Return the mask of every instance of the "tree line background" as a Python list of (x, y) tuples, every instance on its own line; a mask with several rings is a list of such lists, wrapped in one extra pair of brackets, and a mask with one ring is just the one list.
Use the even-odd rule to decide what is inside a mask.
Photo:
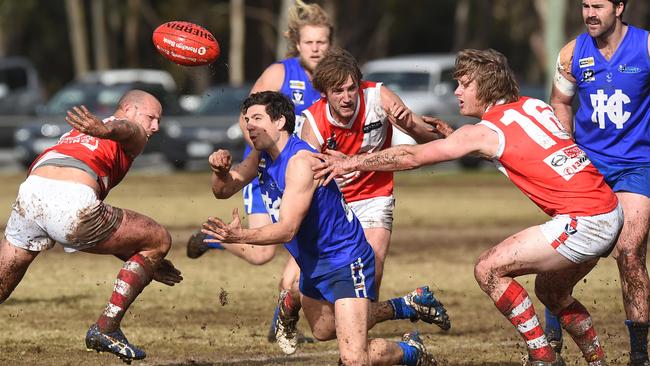
[[(210, 85), (218, 83), (239, 83), (254, 81), (265, 67), (282, 56), (286, 46), (280, 34), (285, 30), (286, 9), (293, 4), (293, 0), (228, 0), (220, 1), (198, 0), (0, 0), (0, 57), (17, 55), (29, 57), (35, 64), (49, 95), (86, 70), (133, 67), (166, 69), (173, 74), (183, 93), (198, 93)], [(317, 2), (328, 12), (335, 25), (335, 43), (353, 53), (361, 63), (376, 58), (403, 54), (452, 52), (465, 47), (482, 48), (491, 47), (505, 53), (522, 82), (541, 84), (545, 82), (548, 61), (557, 51), (548, 52), (548, 26), (553, 23), (558, 27), (562, 44), (583, 31), (580, 0), (321, 0)], [(151, 34), (158, 25), (170, 20), (183, 20), (198, 23), (211, 31), (220, 43), (222, 54), (212, 66), (192, 68), (174, 65), (158, 54), (151, 41)], [(631, 24), (646, 29), (650, 23), (650, 3), (646, 0), (630, 0), (623, 19)]]

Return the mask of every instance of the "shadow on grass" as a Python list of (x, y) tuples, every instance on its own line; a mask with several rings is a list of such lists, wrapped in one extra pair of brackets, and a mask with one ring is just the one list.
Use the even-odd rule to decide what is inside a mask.
[(83, 299), (90, 298), (90, 295), (75, 295), (67, 296), (65, 295), (56, 297), (48, 298), (24, 297), (26, 298), (11, 298), (3, 303), (3, 307), (10, 306), (19, 305), (42, 304), (54, 303), (58, 305), (62, 305), (75, 303)]

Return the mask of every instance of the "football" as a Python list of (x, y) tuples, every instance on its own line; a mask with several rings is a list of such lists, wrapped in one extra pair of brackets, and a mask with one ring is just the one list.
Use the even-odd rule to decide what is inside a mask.
[(220, 47), (215, 37), (206, 29), (196, 24), (183, 21), (171, 21), (158, 26), (153, 33), (153, 42), (158, 52), (171, 61), (181, 65), (190, 66), (198, 66), (212, 63), (217, 59), (220, 53)]

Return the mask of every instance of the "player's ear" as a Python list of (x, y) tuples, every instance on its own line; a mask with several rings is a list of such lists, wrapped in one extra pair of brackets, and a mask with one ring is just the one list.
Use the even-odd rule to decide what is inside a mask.
[(286, 123), (286, 119), (284, 115), (281, 115), (279, 119), (275, 122), (277, 122), (277, 127), (279, 131), (283, 130)]

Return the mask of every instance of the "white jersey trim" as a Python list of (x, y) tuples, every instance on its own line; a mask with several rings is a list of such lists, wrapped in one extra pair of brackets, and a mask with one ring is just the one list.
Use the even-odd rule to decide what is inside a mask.
[(312, 146), (314, 148), (319, 151), (321, 146), (322, 147), (324, 143), (324, 139), (317, 125), (314, 117), (312, 113), (308, 110), (304, 110), (302, 113), (305, 117), (311, 127), (313, 132), (317, 139), (320, 145), (320, 147), (316, 147)]
[(495, 158), (501, 158), (502, 155), (505, 149), (505, 142), (506, 144), (505, 136), (502, 130), (494, 124), (492, 122), (485, 120), (481, 120), (478, 124), (483, 125), (496, 132), (498, 136), (499, 140), (499, 143)]

